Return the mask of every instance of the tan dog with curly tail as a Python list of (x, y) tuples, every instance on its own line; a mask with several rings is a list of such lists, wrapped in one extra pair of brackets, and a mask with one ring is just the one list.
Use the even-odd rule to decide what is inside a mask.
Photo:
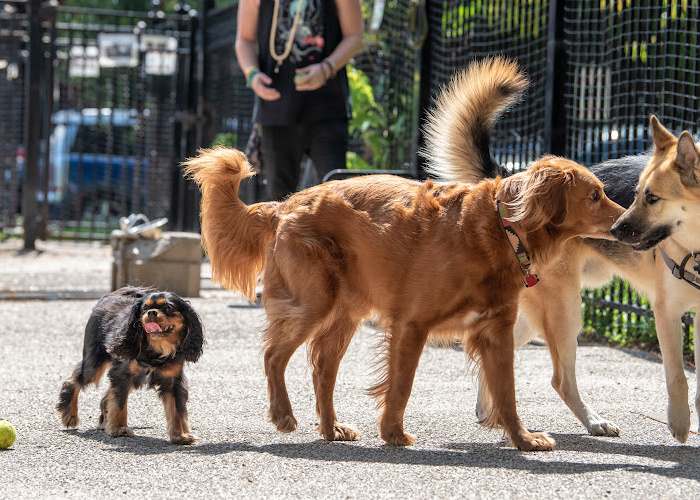
[[(541, 262), (557, 257), (565, 241), (581, 235), (604, 236), (623, 209), (606, 198), (600, 181), (582, 166), (562, 158), (544, 157), (526, 171), (505, 179), (486, 180), (477, 184), (418, 182), (391, 176), (374, 176), (331, 182), (299, 192), (280, 203), (262, 203), (246, 206), (238, 197), (239, 182), (253, 173), (242, 152), (221, 148), (201, 151), (200, 155), (186, 162), (186, 171), (202, 188), (202, 232), (216, 280), (253, 298), (257, 274), (264, 269), (263, 302), (270, 321), (265, 336), (264, 360), (270, 404), (269, 416), (279, 431), (290, 432), (297, 427), (285, 385), (284, 372), (291, 355), (303, 343), (308, 341), (321, 433), (326, 440), (355, 440), (358, 433), (338, 420), (332, 402), (338, 366), (360, 321), (373, 312), (380, 316), (387, 330), (384, 373), (380, 382), (370, 390), (383, 408), (380, 424), (381, 438), (393, 445), (412, 445), (416, 438), (405, 432), (403, 419), (418, 362), (428, 336), (462, 337), (471, 357), (481, 365), (492, 404), (489, 424), (503, 427), (516, 446), (523, 450), (551, 450), (555, 442), (545, 434), (528, 432), (516, 412), (513, 365), (513, 329), (526, 267), (516, 257), (509, 235), (525, 247), (536, 271)], [(460, 150), (477, 179), (494, 167), (479, 151), (497, 115), (523, 91), (527, 82), (514, 63), (495, 58), (476, 63), (455, 78), (440, 101), (435, 117), (449, 124), (445, 145)]]

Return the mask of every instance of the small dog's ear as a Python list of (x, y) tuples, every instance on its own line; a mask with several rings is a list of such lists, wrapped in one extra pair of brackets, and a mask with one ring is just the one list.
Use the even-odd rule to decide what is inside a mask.
[(511, 213), (507, 220), (521, 224), (526, 231), (535, 231), (549, 224), (556, 226), (561, 225), (564, 221), (568, 212), (567, 193), (573, 179), (573, 173), (550, 167), (544, 166), (523, 172), (523, 178), (515, 180), (515, 176), (504, 180), (510, 182), (507, 189), (508, 195), (505, 200)]
[(131, 308), (120, 311), (111, 325), (111, 335), (108, 342), (108, 351), (115, 356), (130, 359), (135, 359), (141, 351), (144, 338), (144, 333), (140, 318), (143, 298), (134, 303)]
[(202, 324), (198, 315), (187, 301), (180, 299), (178, 306), (180, 312), (184, 318), (186, 331), (185, 336), (180, 347), (186, 361), (193, 362), (197, 362), (201, 355), (203, 350), (204, 340), (204, 336)]

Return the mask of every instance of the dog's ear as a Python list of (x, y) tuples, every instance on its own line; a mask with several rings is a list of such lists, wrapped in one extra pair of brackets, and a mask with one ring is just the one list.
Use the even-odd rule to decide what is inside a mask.
[(667, 129), (663, 126), (655, 115), (651, 115), (650, 120), (650, 132), (654, 145), (657, 150), (664, 150), (675, 141), (675, 136)]
[(568, 211), (567, 193), (574, 179), (574, 173), (551, 167), (545, 166), (539, 168), (534, 167), (523, 173), (524, 177), (510, 184), (507, 188), (509, 195), (506, 199), (510, 214), (507, 220), (520, 224), (528, 232), (535, 231), (547, 225), (557, 226), (562, 224), (566, 218)]
[(110, 330), (108, 338), (108, 351), (115, 356), (130, 359), (135, 359), (141, 352), (145, 335), (140, 318), (143, 299), (139, 299), (133, 304), (131, 308), (125, 308), (117, 313), (114, 320), (110, 326)]
[(681, 176), (682, 183), (688, 186), (698, 186), (698, 169), (700, 161), (700, 155), (697, 150), (692, 136), (688, 131), (684, 131), (678, 139), (677, 150), (677, 154), (675, 164)]
[(202, 323), (198, 315), (189, 303), (183, 299), (178, 299), (178, 309), (182, 315), (185, 323), (185, 336), (180, 346), (180, 349), (186, 361), (193, 362), (197, 362), (202, 353), (204, 344), (204, 336)]

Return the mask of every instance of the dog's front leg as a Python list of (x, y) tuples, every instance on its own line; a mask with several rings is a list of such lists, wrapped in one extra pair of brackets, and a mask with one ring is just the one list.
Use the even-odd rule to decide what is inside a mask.
[(467, 346), (470, 356), (479, 361), (484, 378), (485, 386), (489, 392), (493, 406), (493, 411), (485, 425), (502, 426), (518, 449), (526, 451), (546, 451), (554, 449), (555, 441), (546, 434), (529, 432), (522, 424), (517, 413), (515, 397), (513, 328), (515, 321), (517, 304), (489, 311), (474, 327)]
[(173, 444), (187, 445), (196, 442), (196, 437), (191, 432), (188, 420), (188, 415), (186, 406), (188, 398), (188, 390), (184, 376), (182, 373), (178, 376), (163, 380), (160, 384), (160, 394), (164, 407), (166, 417), (168, 433), (170, 440)]
[(660, 297), (654, 304), (654, 309), (657, 334), (662, 354), (668, 396), (669, 398), (667, 410), (668, 426), (674, 438), (682, 443), (687, 440), (690, 427), (690, 414), (688, 402), (688, 387), (684, 367), (682, 339), (682, 327), (681, 314), (672, 308), (665, 299)]

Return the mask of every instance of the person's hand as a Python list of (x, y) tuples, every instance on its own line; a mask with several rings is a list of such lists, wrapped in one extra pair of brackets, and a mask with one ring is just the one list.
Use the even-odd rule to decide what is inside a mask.
[(310, 91), (315, 90), (323, 86), (326, 82), (328, 78), (325, 70), (322, 64), (313, 64), (303, 68), (297, 69), (294, 80), (296, 89), (298, 91)]
[(271, 78), (262, 72), (258, 72), (253, 78), (251, 84), (251, 88), (257, 96), (266, 101), (273, 101), (278, 99), (281, 97), (279, 92), (275, 89), (269, 86), (272, 82)]

